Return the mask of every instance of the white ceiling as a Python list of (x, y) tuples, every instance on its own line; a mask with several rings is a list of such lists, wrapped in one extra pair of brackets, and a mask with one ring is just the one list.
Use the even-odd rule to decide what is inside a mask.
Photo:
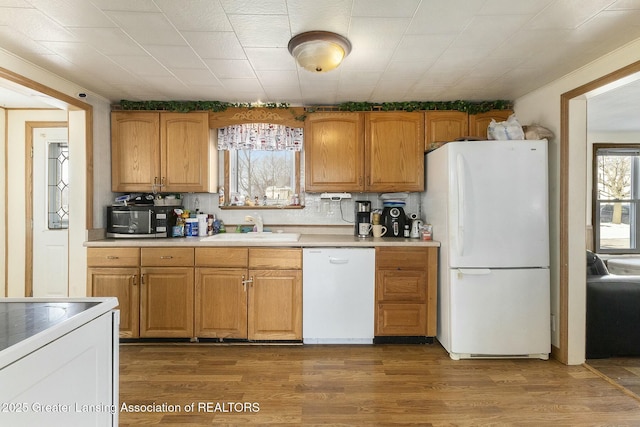
[[(231, 102), (287, 102), (293, 105), (337, 104), (348, 101), (475, 100), (515, 99), (633, 40), (640, 38), (640, 0), (322, 0), (0, 0), (0, 47), (114, 102), (121, 100), (215, 100)], [(348, 37), (354, 48), (339, 69), (318, 75), (297, 67), (286, 46), (292, 35), (311, 30), (329, 30)]]

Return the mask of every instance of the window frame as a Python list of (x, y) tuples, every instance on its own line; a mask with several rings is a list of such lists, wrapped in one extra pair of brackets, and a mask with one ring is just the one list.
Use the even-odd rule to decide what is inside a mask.
[[(224, 166), (224, 182), (223, 186), (224, 190), (224, 206), (219, 206), (220, 209), (253, 209), (251, 210), (260, 209), (300, 209), (305, 206), (299, 205), (265, 206), (232, 206), (229, 204), (230, 200), (230, 189), (231, 175), (230, 154), (229, 150), (224, 150), (223, 162)], [(294, 171), (295, 175), (294, 179), (295, 185), (294, 194), (301, 194), (301, 151), (294, 151)]]
[[(591, 205), (592, 213), (593, 245), (594, 251), (598, 253), (615, 254), (635, 254), (640, 253), (640, 224), (638, 220), (640, 217), (640, 143), (594, 143), (592, 147), (592, 196)], [(632, 171), (632, 182), (638, 183), (635, 188), (632, 186), (631, 194), (629, 199), (611, 200), (602, 200), (598, 198), (598, 152), (601, 150), (609, 150), (614, 151), (618, 149), (626, 151), (638, 151), (638, 157), (635, 168)], [(634, 243), (636, 247), (618, 249), (604, 248), (600, 247), (600, 211), (599, 207), (602, 202), (620, 202), (629, 204), (629, 224), (631, 228), (630, 236), (631, 242), (631, 247)]]

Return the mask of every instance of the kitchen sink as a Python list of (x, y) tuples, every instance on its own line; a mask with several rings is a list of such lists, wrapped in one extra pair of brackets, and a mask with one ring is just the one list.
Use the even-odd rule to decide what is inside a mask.
[(247, 233), (222, 233), (202, 238), (199, 240), (204, 242), (209, 241), (228, 241), (251, 242), (297, 242), (300, 237), (300, 233), (281, 233), (263, 232), (259, 233), (257, 232), (249, 232)]

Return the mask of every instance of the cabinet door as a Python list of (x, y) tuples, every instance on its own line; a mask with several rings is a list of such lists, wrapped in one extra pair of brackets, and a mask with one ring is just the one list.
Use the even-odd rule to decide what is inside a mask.
[(246, 269), (196, 268), (195, 295), (195, 336), (205, 338), (247, 338), (247, 290), (244, 281), (248, 277)]
[(162, 173), (162, 192), (204, 192), (213, 191), (209, 187), (210, 180), (209, 161), (210, 144), (208, 118), (208, 113), (161, 113), (160, 118), (160, 130)]
[(468, 113), (459, 111), (427, 111), (425, 114), (425, 130), (426, 134), (425, 143), (425, 152), (436, 148), (443, 143), (449, 142), (468, 135)]
[(487, 138), (487, 132), (488, 126), (494, 118), (497, 122), (506, 121), (513, 112), (512, 110), (492, 110), (488, 112), (469, 115), (469, 135), (485, 139)]
[(427, 336), (427, 310), (425, 304), (387, 303), (378, 303), (376, 314), (376, 319), (375, 336)]
[(376, 280), (377, 286), (376, 293), (378, 301), (401, 301), (418, 303), (426, 301), (427, 291), (427, 274), (426, 270), (399, 270), (378, 270)]
[(117, 297), (119, 305), (117, 307), (120, 311), (120, 338), (135, 338), (139, 337), (139, 293), (138, 278), (139, 272), (138, 268), (89, 268), (87, 271), (87, 280), (89, 291), (89, 295), (95, 297)]
[(386, 113), (365, 113), (365, 160), (366, 170), (365, 191), (373, 192), (384, 191), (424, 191), (424, 114), (420, 112), (390, 112)]
[(306, 119), (305, 128), (305, 187), (307, 191), (362, 191), (364, 183), (364, 148), (362, 115), (358, 113), (313, 113)]
[(134, 191), (149, 192), (153, 190), (154, 182), (160, 183), (161, 176), (160, 169), (159, 134), (159, 113), (149, 112), (113, 112), (111, 116), (112, 180), (112, 192), (127, 192)]
[(249, 284), (248, 317), (248, 339), (253, 340), (302, 340), (302, 270), (250, 270), (249, 274), (253, 281)]
[(142, 267), (141, 271), (140, 320), (140, 337), (158, 337), (189, 338), (193, 337), (194, 317), (194, 269), (187, 267)]

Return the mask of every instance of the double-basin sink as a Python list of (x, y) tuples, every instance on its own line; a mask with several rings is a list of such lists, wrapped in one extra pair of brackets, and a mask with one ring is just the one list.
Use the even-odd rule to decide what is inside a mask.
[(235, 242), (297, 242), (300, 237), (300, 233), (272, 232), (250, 232), (246, 233), (223, 233), (205, 237), (200, 239), (200, 241), (205, 242), (210, 241), (214, 242), (218, 241)]

